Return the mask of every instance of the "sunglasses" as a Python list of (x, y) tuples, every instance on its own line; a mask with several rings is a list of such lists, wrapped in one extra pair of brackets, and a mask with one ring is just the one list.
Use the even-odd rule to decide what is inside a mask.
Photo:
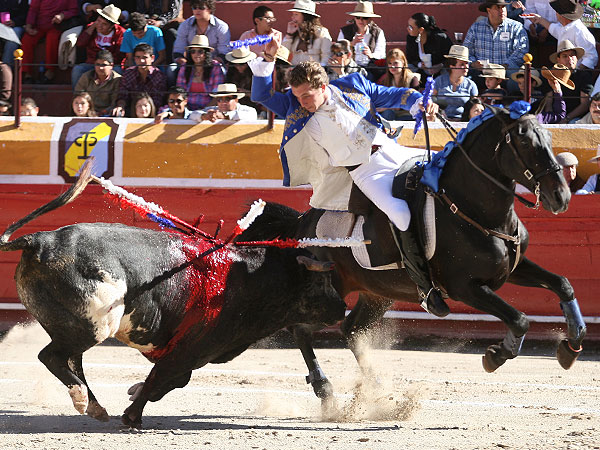
[(226, 96), (224, 97), (217, 97), (217, 102), (228, 102), (232, 100), (237, 99), (237, 96)]
[(170, 104), (177, 104), (179, 105), (181, 104), (186, 100), (182, 99), (169, 99), (168, 102)]
[(199, 48), (192, 48), (190, 49), (189, 50), (190, 54), (200, 53), (201, 54), (205, 54), (209, 52), (207, 49)]
[(341, 57), (347, 54), (347, 52), (337, 51), (339, 52), (332, 52), (332, 54), (338, 57)]
[(262, 17), (258, 19), (273, 23), (274, 22), (275, 22), (278, 20), (274, 17)]

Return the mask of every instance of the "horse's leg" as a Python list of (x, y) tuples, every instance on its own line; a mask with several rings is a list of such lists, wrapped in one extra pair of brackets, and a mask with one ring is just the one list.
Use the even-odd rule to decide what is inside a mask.
[(373, 370), (368, 358), (368, 354), (369, 347), (363, 338), (373, 324), (382, 318), (385, 313), (394, 302), (394, 300), (379, 296), (364, 293), (360, 293), (357, 303), (349, 314), (342, 323), (341, 330), (347, 340), (349, 347), (353, 353), (364, 376), (368, 379), (375, 379)]
[(560, 364), (564, 369), (568, 369), (572, 366), (582, 350), (582, 342), (586, 334), (586, 327), (581, 314), (577, 300), (574, 296), (574, 291), (568, 279), (562, 276), (555, 274), (544, 269), (525, 257), (522, 262), (517, 266), (509, 278), (508, 282), (519, 285), (524, 286), (544, 288), (552, 291), (560, 298), (560, 305), (566, 320), (568, 330), (567, 335), (568, 339), (562, 340), (557, 350), (557, 358)]
[(487, 372), (492, 372), (506, 362), (506, 360), (515, 358), (519, 353), (525, 334), (528, 330), (529, 326), (529, 322), (525, 314), (517, 310), (507, 303), (492, 290), (488, 286), (475, 284), (471, 281), (460, 294), (451, 293), (451, 297), (483, 312), (488, 313), (498, 318), (504, 322), (509, 329), (503, 341), (498, 344), (494, 344), (488, 347), (482, 361), (484, 368)]
[(306, 382), (311, 385), (317, 397), (321, 399), (323, 413), (327, 413), (335, 409), (335, 400), (333, 387), (320, 367), (312, 346), (313, 339), (312, 338), (313, 332), (318, 330), (319, 326), (299, 325), (294, 325), (289, 328), (301, 352), (310, 374), (306, 375)]

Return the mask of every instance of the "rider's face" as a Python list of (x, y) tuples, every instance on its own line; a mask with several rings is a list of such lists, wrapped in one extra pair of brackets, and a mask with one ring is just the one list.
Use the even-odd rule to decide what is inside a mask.
[(325, 101), (325, 95), (326, 85), (322, 85), (321, 87), (315, 89), (310, 86), (309, 83), (304, 83), (300, 85), (291, 87), (292, 92), (304, 108), (313, 114)]

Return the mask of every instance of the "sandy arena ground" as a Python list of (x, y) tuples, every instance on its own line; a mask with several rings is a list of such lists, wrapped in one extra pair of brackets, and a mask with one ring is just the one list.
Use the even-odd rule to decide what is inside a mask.
[(304, 381), (306, 371), (298, 349), (252, 349), (226, 365), (210, 365), (195, 372), (188, 387), (173, 391), (160, 401), (146, 405), (142, 431), (121, 428), (119, 416), (128, 405), (127, 387), (145, 378), (151, 365), (136, 351), (127, 347), (106, 345), (93, 348), (83, 356), (88, 382), (112, 418), (107, 424), (76, 413), (66, 390), (37, 359), (37, 354), (49, 339), (39, 326), (25, 328), (16, 327), (0, 343), (0, 445), (1, 449), (198, 449), (422, 449), (579, 449), (600, 448), (600, 359), (597, 352), (584, 357), (569, 371), (564, 371), (552, 356), (521, 356), (506, 364), (493, 374), (484, 373), (481, 364), (481, 353), (456, 353), (449, 351), (374, 350), (371, 356), (383, 385), (373, 390), (359, 390), (357, 366), (349, 349), (318, 349), (317, 353), (323, 368), (336, 388), (340, 410), (336, 417), (325, 420), (321, 415), (320, 404)]

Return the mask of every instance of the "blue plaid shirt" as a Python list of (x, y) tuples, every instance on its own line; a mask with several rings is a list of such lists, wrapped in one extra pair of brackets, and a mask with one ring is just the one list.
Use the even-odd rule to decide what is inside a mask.
[(471, 62), (488, 59), (490, 63), (507, 65), (507, 68), (517, 70), (523, 63), (523, 57), (529, 48), (529, 44), (527, 35), (521, 23), (511, 19), (505, 19), (494, 32), (487, 18), (483, 20), (478, 20), (470, 27), (464, 40), (463, 45), (469, 49), (469, 58)]

